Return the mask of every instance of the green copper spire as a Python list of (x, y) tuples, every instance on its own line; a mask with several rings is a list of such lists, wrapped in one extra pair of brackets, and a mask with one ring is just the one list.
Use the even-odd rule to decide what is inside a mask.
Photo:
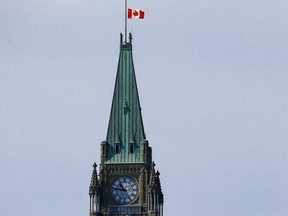
[(106, 141), (107, 143), (107, 154), (106, 163), (143, 163), (141, 144), (145, 139), (145, 135), (142, 118), (138, 92), (137, 87), (132, 54), (132, 34), (129, 35), (129, 42), (123, 42), (123, 38), (121, 33), (120, 46), (120, 53), (115, 86), (110, 117)]

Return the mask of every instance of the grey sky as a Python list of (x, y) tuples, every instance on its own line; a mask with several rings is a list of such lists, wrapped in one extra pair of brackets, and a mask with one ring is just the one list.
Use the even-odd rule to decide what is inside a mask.
[[(160, 171), (165, 199), (165, 216), (179, 215), (208, 216), (287, 216), (288, 212), (288, 75), (288, 13), (288, 2), (283, 0), (244, 0), (240, 1), (186, 0), (178, 1), (150, 0), (132, 1), (128, 4), (133, 8), (139, 8), (145, 11), (145, 20), (130, 20), (128, 30), (133, 32), (133, 53), (146, 134), (152, 148), (156, 165)], [(119, 51), (119, 33), (123, 31), (124, 1), (108, 0), (104, 1), (90, 0), (1, 0), (0, 14), (0, 215), (17, 214), (24, 216), (61, 216), (81, 216), (89, 214), (88, 186), (94, 161), (99, 162), (99, 144), (106, 136)]]

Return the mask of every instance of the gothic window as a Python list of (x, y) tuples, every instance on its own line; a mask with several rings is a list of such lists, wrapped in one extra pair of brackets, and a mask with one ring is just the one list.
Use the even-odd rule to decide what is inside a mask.
[(133, 143), (129, 145), (129, 153), (134, 153), (134, 144)]
[(105, 149), (106, 151), (105, 147), (107, 146), (101, 145), (102, 149), (102, 155), (105, 156), (106, 154)]
[(120, 145), (118, 144), (116, 144), (115, 149), (116, 154), (120, 153)]

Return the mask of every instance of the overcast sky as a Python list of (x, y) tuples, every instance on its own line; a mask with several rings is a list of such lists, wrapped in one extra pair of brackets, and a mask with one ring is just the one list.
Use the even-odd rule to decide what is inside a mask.
[[(128, 6), (145, 10), (145, 20), (130, 20), (128, 29), (133, 33), (133, 53), (145, 131), (153, 151), (155, 163), (160, 172), (165, 201), (164, 216), (288, 216), (288, 24), (288, 0), (182, 0), (178, 1), (152, 0), (130, 0)], [(88, 216), (89, 208), (88, 188), (94, 161), (99, 162), (99, 144), (106, 136), (119, 53), (119, 33), (124, 31), (124, 0), (0, 0), (0, 215), (16, 214), (23, 216)]]

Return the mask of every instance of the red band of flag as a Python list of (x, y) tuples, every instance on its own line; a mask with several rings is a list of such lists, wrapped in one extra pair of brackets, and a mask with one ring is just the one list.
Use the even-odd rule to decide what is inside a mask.
[(133, 19), (131, 18), (140, 19), (144, 19), (144, 11), (138, 9), (134, 9), (128, 8), (128, 19)]

